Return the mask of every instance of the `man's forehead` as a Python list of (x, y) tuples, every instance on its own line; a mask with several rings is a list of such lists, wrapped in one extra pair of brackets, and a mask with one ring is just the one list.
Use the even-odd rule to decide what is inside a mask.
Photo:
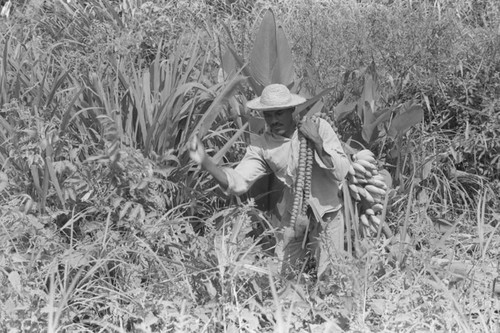
[(278, 109), (272, 110), (267, 110), (261, 112), (265, 115), (267, 115), (274, 114), (278, 112), (293, 112), (295, 108), (293, 107), (291, 108)]

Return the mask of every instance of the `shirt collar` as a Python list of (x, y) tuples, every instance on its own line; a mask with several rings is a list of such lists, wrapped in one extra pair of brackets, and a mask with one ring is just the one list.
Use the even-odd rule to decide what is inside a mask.
[(294, 139), (298, 134), (298, 132), (296, 128), (294, 132), (292, 135), (293, 136), (289, 138), (276, 134), (275, 134), (268, 130), (266, 130), (265, 134), (271, 139), (275, 141), (279, 141), (286, 142)]

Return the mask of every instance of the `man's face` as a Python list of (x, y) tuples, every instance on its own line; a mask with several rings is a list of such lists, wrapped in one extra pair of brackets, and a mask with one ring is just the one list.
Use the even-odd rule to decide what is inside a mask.
[(293, 118), (293, 114), (294, 108), (290, 108), (286, 109), (277, 110), (269, 111), (264, 111), (263, 114), (265, 120), (271, 132), (271, 133), (279, 135), (290, 138), (293, 134), (295, 130), (295, 124)]

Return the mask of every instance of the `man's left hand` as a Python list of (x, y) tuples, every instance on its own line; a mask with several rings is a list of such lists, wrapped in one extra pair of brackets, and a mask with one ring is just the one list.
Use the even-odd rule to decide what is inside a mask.
[(301, 121), (299, 129), (302, 134), (308, 139), (312, 141), (316, 147), (322, 147), (323, 141), (319, 134), (319, 123), (315, 121), (308, 117), (307, 117), (302, 121)]

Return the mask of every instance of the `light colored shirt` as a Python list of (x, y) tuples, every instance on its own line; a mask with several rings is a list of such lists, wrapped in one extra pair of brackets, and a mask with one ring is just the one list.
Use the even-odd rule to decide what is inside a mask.
[[(290, 139), (285, 137), (267, 132), (258, 137), (247, 149), (245, 156), (235, 168), (222, 168), (228, 177), (228, 187), (226, 191), (236, 195), (240, 195), (247, 192), (257, 179), (265, 175), (272, 173), (285, 185), (282, 199), (278, 205), (278, 212), (283, 220), (289, 220), (293, 203), (293, 192), (298, 172), (298, 160), (300, 144), (297, 129)], [(339, 196), (340, 184), (347, 174), (350, 163), (337, 136), (331, 126), (324, 120), (320, 118), (318, 132), (323, 141), (323, 148), (331, 160), (333, 168), (327, 168), (316, 151), (314, 157), (311, 180), (311, 198), (306, 198), (316, 217), (320, 221), (326, 213), (333, 212), (341, 208), (341, 201)]]

